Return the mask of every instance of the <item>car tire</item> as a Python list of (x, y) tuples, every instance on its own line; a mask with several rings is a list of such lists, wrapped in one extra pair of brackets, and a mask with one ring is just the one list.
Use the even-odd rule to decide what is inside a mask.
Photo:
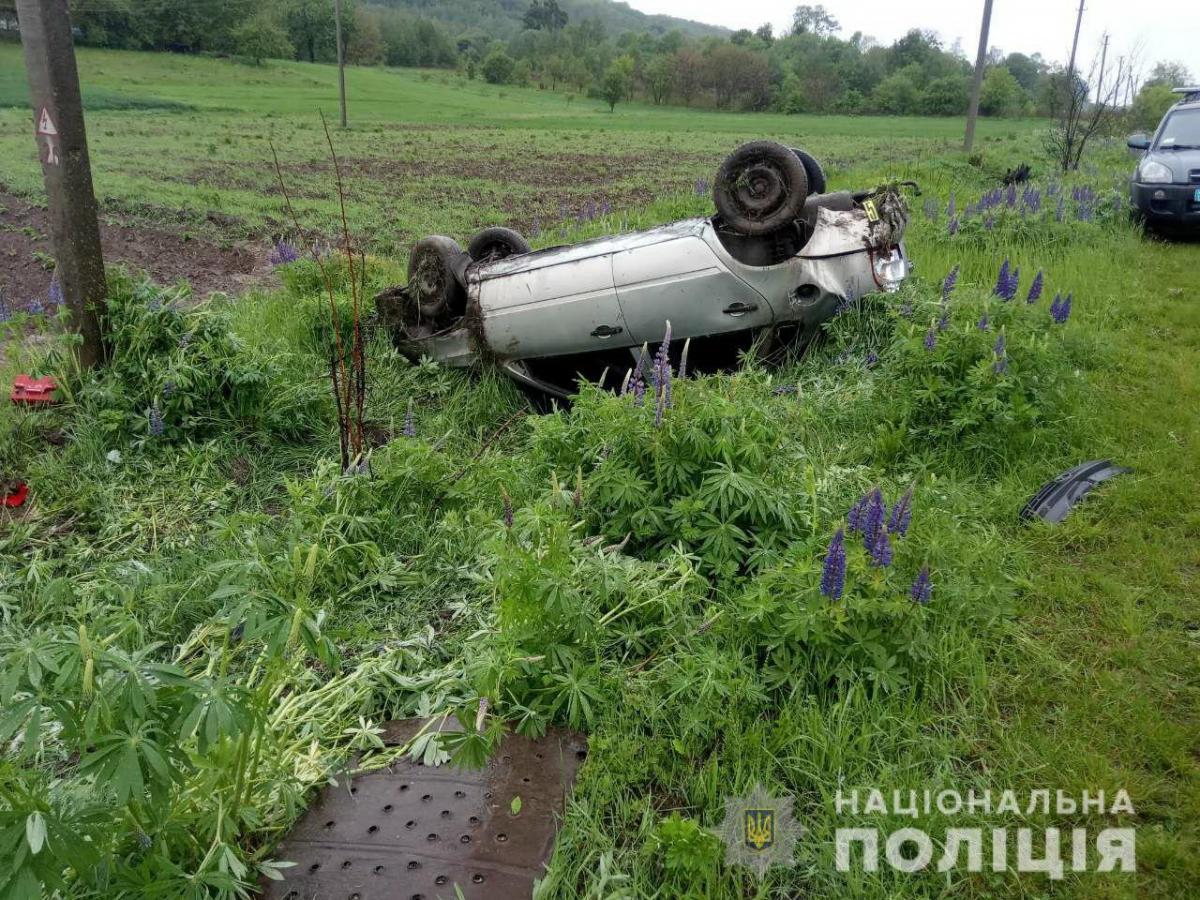
[(422, 321), (432, 324), (439, 324), (447, 319), (462, 313), (465, 308), (465, 291), (455, 273), (456, 264), (463, 254), (458, 244), (449, 237), (436, 235), (425, 238), (413, 245), (410, 251), (408, 274), (408, 289), (411, 303), (416, 307)]
[(793, 153), (799, 158), (805, 170), (808, 186), (809, 195), (819, 195), (827, 192), (827, 179), (822, 167), (814, 157), (806, 151), (800, 148), (791, 148)]
[(808, 181), (804, 166), (796, 154), (787, 147), (772, 141), (758, 141), (742, 145), (724, 160), (714, 180), (713, 199), (724, 224), (739, 233), (752, 236), (766, 234), (781, 228), (798, 217), (808, 194)]
[(472, 260), (476, 262), (490, 262), (531, 252), (531, 247), (527, 240), (515, 230), (503, 227), (489, 227), (480, 231), (470, 239), (467, 251)]

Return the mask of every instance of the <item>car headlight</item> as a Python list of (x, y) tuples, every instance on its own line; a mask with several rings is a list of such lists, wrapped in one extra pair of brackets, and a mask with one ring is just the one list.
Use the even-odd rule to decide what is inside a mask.
[(1173, 178), (1171, 170), (1165, 165), (1158, 161), (1143, 161), (1139, 168), (1138, 175), (1138, 180), (1143, 183), (1170, 183)]
[(893, 249), (890, 253), (882, 254), (875, 257), (873, 261), (874, 275), (879, 285), (887, 292), (896, 292), (908, 273), (908, 263), (899, 249)]

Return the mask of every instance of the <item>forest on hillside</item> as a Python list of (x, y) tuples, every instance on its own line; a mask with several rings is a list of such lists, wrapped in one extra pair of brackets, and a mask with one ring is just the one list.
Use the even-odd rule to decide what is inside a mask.
[[(351, 64), (458, 69), (468, 78), (602, 98), (611, 105), (632, 100), (736, 110), (842, 114), (959, 115), (966, 109), (972, 66), (958, 47), (946, 48), (935, 33), (915, 28), (888, 46), (860, 32), (844, 34), (836, 18), (821, 5), (797, 5), (791, 27), (777, 36), (770, 25), (731, 32), (663, 16), (648, 16), (609, 0), (344, 0), (343, 26), (348, 60)], [(325, 0), (71, 0), (73, 20), (80, 44), (115, 48), (232, 54), (256, 61), (272, 58), (327, 62), (336, 58), (333, 2)], [(982, 87), (981, 112), (989, 116), (1050, 116), (1072, 89), (1086, 91), (1086, 82), (1033, 53), (991, 51)], [(1138, 92), (1131, 83), (1126, 97), (1138, 121), (1155, 122), (1169, 99), (1168, 86), (1188, 75), (1179, 65), (1158, 64)], [(8, 20), (13, 0), (0, 0), (0, 24)]]

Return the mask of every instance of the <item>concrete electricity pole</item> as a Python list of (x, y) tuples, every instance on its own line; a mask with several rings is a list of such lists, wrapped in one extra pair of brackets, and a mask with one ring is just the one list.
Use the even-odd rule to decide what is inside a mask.
[(344, 63), (344, 49), (342, 33), (342, 7), (341, 0), (334, 0), (335, 20), (335, 31), (339, 88), (340, 112), (340, 126), (344, 129), (348, 127)]
[(83, 369), (105, 361), (107, 350), (101, 324), (105, 310), (106, 286), (95, 200), (67, 0), (15, 0), (34, 115), (34, 125), (47, 197), (58, 280), (75, 329), (83, 339), (76, 354)]
[(978, 52), (972, 84), (964, 144), (964, 151), (968, 153), (972, 150), (979, 108), (982, 84), (986, 66), (989, 31), (992, 12), (993, 0), (985, 0)]

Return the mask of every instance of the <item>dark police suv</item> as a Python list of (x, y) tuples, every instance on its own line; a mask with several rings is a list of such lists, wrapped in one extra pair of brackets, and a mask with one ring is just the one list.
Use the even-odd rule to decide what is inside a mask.
[(1128, 147), (1144, 152), (1131, 181), (1131, 202), (1138, 216), (1149, 225), (1164, 227), (1172, 226), (1200, 230), (1200, 86), (1175, 89), (1184, 97), (1167, 112), (1154, 135), (1136, 134), (1129, 138)]

